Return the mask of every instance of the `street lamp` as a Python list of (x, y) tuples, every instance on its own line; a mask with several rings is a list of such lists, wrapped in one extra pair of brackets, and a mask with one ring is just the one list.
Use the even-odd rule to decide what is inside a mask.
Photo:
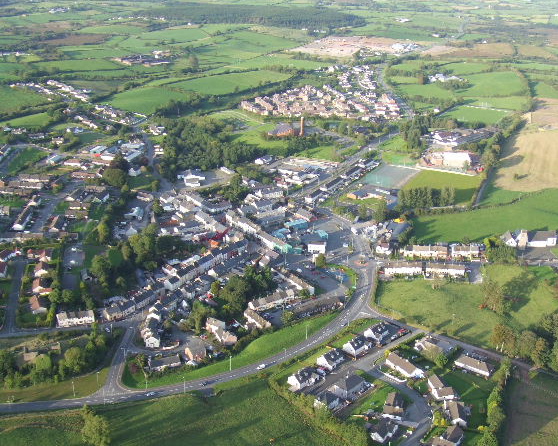
[(229, 355), (229, 371), (232, 371), (232, 355)]
[(96, 374), (97, 382), (97, 386), (99, 389), (99, 373), (101, 372), (97, 371)]
[(72, 379), (71, 383), (72, 383), (73, 396), (74, 398), (76, 397), (75, 390), (74, 380)]
[(183, 377), (183, 394), (185, 394), (186, 393), (186, 389), (185, 378), (183, 375), (182, 379)]

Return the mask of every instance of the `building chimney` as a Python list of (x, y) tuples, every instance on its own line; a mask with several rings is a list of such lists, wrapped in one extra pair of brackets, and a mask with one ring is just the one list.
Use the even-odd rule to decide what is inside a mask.
[(305, 130), (304, 126), (305, 124), (305, 120), (304, 116), (301, 116), (300, 123), (300, 127), (299, 136), (304, 136)]

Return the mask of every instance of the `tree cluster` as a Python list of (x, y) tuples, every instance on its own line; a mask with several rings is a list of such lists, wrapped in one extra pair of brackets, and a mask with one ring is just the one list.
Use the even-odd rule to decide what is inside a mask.
[(455, 189), (452, 187), (445, 187), (441, 189), (426, 187), (418, 187), (420, 188), (405, 189), (401, 189), (398, 194), (398, 205), (403, 209), (429, 208), (436, 207), (451, 206), (455, 204)]

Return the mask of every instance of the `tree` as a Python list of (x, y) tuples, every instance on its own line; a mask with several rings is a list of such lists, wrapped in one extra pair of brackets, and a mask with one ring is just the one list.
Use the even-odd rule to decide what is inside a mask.
[(108, 242), (111, 232), (109, 227), (105, 221), (101, 221), (98, 225), (97, 228), (98, 239), (99, 243), (104, 244)]
[(494, 433), (490, 431), (485, 431), (482, 436), (477, 442), (477, 446), (498, 446), (499, 444), (498, 440)]
[(387, 204), (386, 200), (380, 199), (375, 210), (374, 215), (375, 220), (379, 222), (384, 221), (387, 219), (388, 211)]
[(152, 209), (155, 214), (155, 215), (159, 216), (163, 214), (164, 212), (163, 206), (161, 204), (158, 198), (153, 203)]
[(501, 350), (509, 355), (515, 355), (517, 347), (516, 344), (516, 334), (513, 329), (503, 324), (496, 324), (493, 329), (491, 337), (491, 342), (497, 350)]
[(293, 312), (291, 311), (285, 311), (282, 313), (281, 320), (284, 325), (287, 325), (295, 320), (295, 316)]
[(103, 283), (108, 284), (111, 272), (111, 265), (109, 260), (105, 256), (101, 255), (95, 255), (92, 260), (91, 268), (91, 272)]
[(366, 206), (364, 205), (360, 205), (358, 209), (358, 216), (360, 220), (366, 220), (368, 217), (368, 210)]
[(445, 367), (448, 362), (448, 358), (445, 354), (441, 353), (436, 357), (435, 362), (435, 363), (438, 367), (442, 368)]
[(542, 367), (546, 364), (549, 352), (548, 343), (544, 338), (539, 337), (536, 341), (533, 349), (531, 354), (531, 358), (536, 367)]
[(315, 264), (317, 268), (325, 268), (326, 266), (326, 259), (325, 254), (321, 253), (316, 257), (315, 262)]
[(106, 446), (110, 444), (110, 431), (109, 424), (105, 417), (95, 414), (88, 406), (84, 406), (82, 414), (84, 422), (84, 425), (81, 432), (82, 436), (84, 442), (96, 446)]
[(75, 297), (75, 296), (73, 291), (69, 289), (64, 289), (62, 292), (61, 299), (62, 297), (62, 302), (71, 304), (74, 301)]
[(124, 158), (123, 154), (119, 151), (110, 163), (110, 168), (117, 169), (121, 170), (125, 172), (128, 172), (130, 165), (128, 161)]
[(85, 366), (85, 362), (83, 356), (82, 350), (78, 347), (71, 347), (65, 352), (64, 357), (64, 364), (67, 369), (72, 373), (77, 374), (81, 372)]
[(483, 282), (482, 289), (484, 300), (483, 304), (496, 313), (501, 315), (505, 313), (508, 309), (508, 303), (504, 295), (503, 288), (491, 279), (488, 279)]
[(120, 188), (127, 182), (127, 173), (119, 169), (111, 168), (107, 168), (103, 173), (103, 178), (109, 185)]
[(220, 282), (217, 280), (211, 283), (210, 291), (213, 296), (218, 297), (221, 289)]

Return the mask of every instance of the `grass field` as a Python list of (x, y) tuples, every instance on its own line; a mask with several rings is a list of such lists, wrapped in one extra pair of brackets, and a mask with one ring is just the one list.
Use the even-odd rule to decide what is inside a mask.
[(16, 118), (13, 118), (4, 122), (0, 123), (2, 125), (7, 125), (11, 126), (16, 127), (37, 128), (45, 126), (48, 122), (50, 118), (47, 113), (38, 113)]
[[(260, 337), (251, 343), (240, 353), (232, 358), (232, 365), (233, 369), (245, 366), (262, 360), (296, 344), (304, 339), (307, 326), (309, 335), (319, 330), (328, 324), (336, 316), (334, 313), (314, 318)], [(184, 377), (188, 380), (198, 379), (204, 377), (224, 372), (229, 370), (229, 360), (227, 359), (213, 364), (186, 372), (180, 371), (152, 379), (148, 383), (148, 387), (155, 387), (172, 383), (182, 382)], [(145, 384), (143, 373), (134, 377), (127, 370), (124, 374), (123, 381), (126, 386), (133, 388), (143, 388)]]
[(8, 168), (8, 172), (13, 175), (42, 159), (48, 154), (42, 150), (38, 149), (34, 147), (26, 147), (19, 151), (10, 162)]
[[(107, 417), (112, 435), (112, 445), (159, 445), (164, 437), (164, 445), (204, 445), (227, 446), (262, 445), (272, 443), (286, 446), (341, 445), (337, 439), (323, 432), (304, 415), (269, 389), (265, 380), (255, 378), (250, 381), (241, 381), (231, 385), (218, 396), (211, 398), (204, 398), (191, 395), (182, 395), (137, 403), (97, 408), (98, 412)], [(17, 416), (5, 416), (0, 419), (0, 442), (16, 446), (30, 444), (35, 438), (41, 438), (41, 445), (82, 445), (81, 433), (82, 419), (79, 411), (64, 411), (57, 413), (46, 413)]]
[[(383, 307), (394, 310), (399, 319), (409, 323), (422, 325), (436, 332), (446, 333), (476, 345), (489, 346), (489, 339), (494, 325), (502, 321), (501, 317), (492, 311), (479, 309), (482, 299), (482, 292), (479, 285), (464, 283), (447, 283), (437, 290), (433, 290), (430, 281), (419, 279), (411, 281), (399, 280), (380, 283), (377, 302)], [(539, 320), (542, 315), (558, 309), (558, 302), (554, 299), (550, 288), (543, 280), (548, 275), (555, 276), (549, 268), (524, 268), (517, 266), (490, 265), (485, 269), (488, 277), (505, 286), (509, 295), (517, 299), (512, 308), (506, 322), (516, 328), (525, 328)]]
[(216, 95), (229, 94), (237, 91), (241, 91), (272, 82), (279, 82), (288, 79), (291, 75), (264, 70), (253, 71), (241, 73), (232, 73), (205, 77), (168, 84), (167, 87), (184, 91), (196, 91), (203, 94), (211, 94)]
[(536, 194), (525, 196), (519, 201), (515, 203), (491, 208), (485, 208), (464, 212), (421, 217), (415, 220), (415, 234), (420, 241), (433, 243), (440, 241), (450, 242), (455, 241), (461, 241), (464, 237), (468, 237), (472, 240), (480, 240), (486, 236), (503, 234), (506, 230), (514, 230), (521, 228), (529, 230), (542, 229), (556, 229), (558, 225), (558, 210), (548, 207), (548, 203), (554, 203), (558, 198), (558, 190), (548, 190)]
[(480, 177), (476, 176), (469, 176), (450, 173), (423, 170), (413, 177), (403, 188), (408, 189), (421, 187), (442, 188), (450, 186), (455, 189), (455, 204), (465, 204), (470, 201), (474, 193), (480, 184)]
[(159, 107), (165, 105), (171, 100), (180, 100), (186, 97), (186, 94), (172, 91), (162, 87), (141, 87), (133, 89), (114, 95), (110, 101), (111, 105), (126, 110), (143, 114), (151, 114)]
[(495, 110), (488, 108), (483, 108), (466, 105), (462, 105), (453, 108), (443, 115), (446, 116), (452, 117), (465, 123), (481, 122), (487, 125), (494, 125), (504, 117), (510, 113), (504, 110)]
[(47, 99), (35, 92), (18, 88), (11, 88), (8, 86), (0, 86), (0, 113), (10, 112), (20, 110), (22, 107), (33, 106), (46, 103)]
[(468, 97), (480, 97), (509, 96), (517, 95), (521, 92), (522, 86), (520, 77), (515, 72), (507, 71), (497, 71), (488, 73), (472, 74), (465, 77), (472, 85), (470, 88), (460, 91), (460, 95)]
[(516, 379), (511, 380), (508, 386), (505, 411), (508, 417), (503, 444), (518, 446), (554, 446), (558, 437), (558, 387), (556, 379), (540, 374), (532, 380), (520, 381)]

